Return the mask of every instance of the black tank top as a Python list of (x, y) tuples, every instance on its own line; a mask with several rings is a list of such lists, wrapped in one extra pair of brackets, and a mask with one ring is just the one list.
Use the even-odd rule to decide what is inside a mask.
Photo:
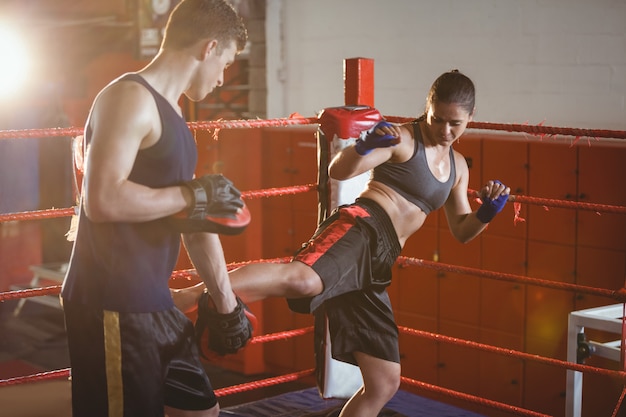
[(454, 156), (452, 147), (449, 152), (450, 164), (450, 174), (447, 182), (441, 182), (433, 175), (428, 166), (425, 153), (422, 135), (418, 123), (413, 123), (414, 153), (410, 159), (402, 163), (386, 162), (374, 168), (372, 176), (372, 180), (383, 183), (397, 192), (406, 199), (420, 208), (427, 214), (442, 207), (449, 195), (455, 181), (456, 173)]
[[(94, 223), (87, 218), (81, 203), (77, 234), (62, 292), (63, 299), (108, 310), (131, 312), (151, 312), (173, 308), (168, 282), (177, 260), (180, 248), (180, 234), (171, 231), (163, 220), (138, 223), (115, 222), (105, 223)], [(197, 161), (197, 150), (195, 141), (185, 121), (162, 95), (157, 92), (138, 74), (127, 74), (116, 81), (131, 81), (140, 83), (153, 95), (162, 122), (162, 135), (154, 145), (138, 152), (128, 180), (153, 188), (171, 186), (192, 179)], [(85, 134), (85, 144), (90, 142), (91, 130), (88, 125)]]

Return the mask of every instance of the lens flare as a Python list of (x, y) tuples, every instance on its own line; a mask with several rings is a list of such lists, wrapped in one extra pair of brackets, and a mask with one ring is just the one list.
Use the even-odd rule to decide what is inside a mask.
[(30, 61), (29, 54), (26, 43), (15, 30), (8, 26), (0, 23), (0, 57), (2, 57), (0, 65), (0, 98), (5, 98), (13, 95), (22, 88), (29, 76), (30, 68)]

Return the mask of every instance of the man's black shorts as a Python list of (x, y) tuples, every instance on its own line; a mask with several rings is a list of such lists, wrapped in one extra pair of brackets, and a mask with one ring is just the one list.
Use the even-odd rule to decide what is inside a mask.
[(151, 417), (163, 417), (165, 406), (188, 410), (202, 410), (212, 408), (218, 402), (200, 359), (194, 339), (193, 323), (176, 308), (160, 312), (146, 313), (128, 313), (99, 310), (64, 300), (63, 305), (66, 323), (71, 366), (73, 417), (107, 417), (111, 415), (131, 415)]

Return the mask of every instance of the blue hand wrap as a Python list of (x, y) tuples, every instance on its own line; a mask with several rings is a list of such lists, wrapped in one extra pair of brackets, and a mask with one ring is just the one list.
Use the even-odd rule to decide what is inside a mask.
[[(505, 205), (508, 200), (509, 194), (502, 194), (494, 200), (484, 197), (481, 198), (482, 204), (479, 208), (476, 213), (476, 217), (483, 223), (488, 223), (503, 209)], [(493, 181), (498, 184), (502, 184), (501, 181)]]
[(369, 130), (360, 138), (355, 141), (355, 149), (358, 154), (362, 156), (370, 153), (372, 149), (386, 147), (394, 146), (396, 145), (390, 141), (396, 139), (396, 136), (390, 135), (384, 135), (382, 136), (375, 133), (375, 130), (380, 127), (391, 127), (392, 125), (385, 121), (381, 121)]

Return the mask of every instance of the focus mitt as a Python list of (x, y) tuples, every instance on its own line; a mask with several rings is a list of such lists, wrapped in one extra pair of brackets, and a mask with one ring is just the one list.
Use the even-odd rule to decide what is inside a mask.
[(257, 324), (256, 317), (250, 312), (245, 304), (237, 296), (237, 306), (233, 312), (225, 314), (220, 314), (209, 305), (211, 301), (208, 293), (205, 289), (198, 301), (198, 306), (197, 319), (195, 325), (196, 342), (203, 358), (208, 359), (215, 354), (221, 355), (232, 354), (236, 353), (239, 349), (243, 348), (252, 337), (253, 331)]
[(241, 233), (251, 221), (251, 216), (247, 207), (241, 198), (241, 193), (227, 178), (220, 174), (213, 174), (204, 176), (182, 184), (189, 188), (192, 193), (193, 199), (192, 205), (188, 210), (180, 212), (168, 218), (169, 222), (175, 230), (181, 233), (206, 232), (233, 235)]

